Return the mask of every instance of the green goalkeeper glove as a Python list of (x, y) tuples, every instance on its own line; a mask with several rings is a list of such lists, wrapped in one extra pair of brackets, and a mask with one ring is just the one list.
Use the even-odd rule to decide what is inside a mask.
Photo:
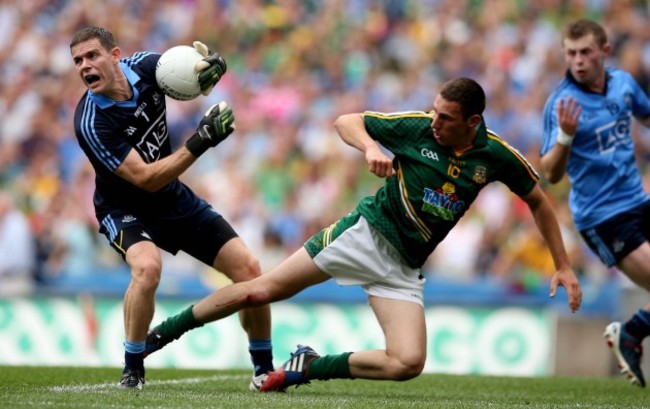
[(211, 91), (214, 86), (221, 78), (225, 73), (227, 69), (226, 61), (216, 52), (211, 52), (205, 44), (199, 41), (194, 41), (193, 46), (199, 53), (206, 57), (195, 65), (195, 70), (198, 74), (198, 79), (203, 96), (207, 96)]

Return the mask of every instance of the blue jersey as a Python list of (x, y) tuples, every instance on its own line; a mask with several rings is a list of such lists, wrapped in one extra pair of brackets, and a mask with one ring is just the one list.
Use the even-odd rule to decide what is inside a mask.
[(99, 221), (111, 211), (120, 210), (142, 216), (167, 219), (178, 219), (192, 215), (210, 206), (177, 179), (156, 192), (149, 192), (134, 185), (114, 173), (133, 148), (146, 163), (151, 163), (170, 155), (172, 151), (166, 123), (166, 108), (165, 97), (155, 79), (155, 68), (160, 55), (146, 52), (138, 52), (132, 56), (121, 60), (119, 64), (127, 79), (133, 92), (133, 98), (128, 101), (114, 101), (105, 96), (94, 94), (89, 90), (83, 95), (76, 109), (74, 120), (75, 131), (79, 144), (89, 159), (96, 173), (96, 187), (94, 197), (94, 204)]
[(622, 70), (607, 68), (605, 94), (598, 94), (587, 90), (576, 82), (569, 72), (549, 97), (545, 105), (543, 116), (544, 121), (541, 154), (546, 154), (555, 144), (558, 131), (558, 119), (556, 107), (560, 100), (573, 97), (582, 108), (576, 134), (570, 151), (567, 169), (567, 174), (571, 184), (569, 204), (577, 230), (584, 230), (595, 226), (616, 215), (640, 205), (650, 199), (643, 189), (642, 180), (636, 165), (631, 130), (633, 116), (643, 117), (650, 115), (650, 101), (642, 89), (630, 74)]

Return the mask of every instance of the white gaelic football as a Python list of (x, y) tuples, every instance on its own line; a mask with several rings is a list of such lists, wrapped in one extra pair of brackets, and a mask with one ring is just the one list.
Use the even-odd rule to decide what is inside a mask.
[(159, 86), (165, 94), (176, 100), (190, 100), (198, 97), (201, 93), (197, 72), (195, 70), (195, 65), (204, 58), (193, 46), (178, 45), (169, 49), (162, 54), (156, 66), (156, 79)]

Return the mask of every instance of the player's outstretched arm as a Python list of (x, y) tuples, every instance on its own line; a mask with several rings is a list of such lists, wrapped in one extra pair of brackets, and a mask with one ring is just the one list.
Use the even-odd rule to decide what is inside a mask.
[(563, 286), (567, 292), (569, 307), (572, 312), (576, 312), (580, 306), (582, 298), (582, 292), (579, 282), (572, 269), (565, 249), (558, 222), (553, 209), (547, 197), (540, 187), (537, 184), (534, 189), (528, 194), (522, 198), (528, 205), (538, 228), (547, 244), (551, 253), (554, 263), (556, 271), (551, 279), (550, 288), (550, 297), (554, 297), (558, 286)]

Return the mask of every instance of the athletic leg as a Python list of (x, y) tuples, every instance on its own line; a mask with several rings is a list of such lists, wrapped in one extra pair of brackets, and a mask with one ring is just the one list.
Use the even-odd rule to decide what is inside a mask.
[[(242, 327), (247, 334), (249, 343), (248, 347), (254, 370), (253, 378), (249, 386), (251, 390), (258, 390), (269, 371), (273, 371), (273, 360), (271, 334), (271, 317), (270, 306), (263, 305), (258, 307), (247, 308), (239, 311), (239, 317)], [(260, 265), (258, 260), (239, 237), (235, 237), (224, 244), (217, 256), (214, 263), (214, 268), (223, 273), (235, 283), (248, 281), (261, 276)]]
[[(643, 308), (639, 309), (629, 320), (624, 323), (614, 322), (608, 325), (605, 331), (604, 336), (615, 355), (622, 373), (634, 384), (645, 387), (645, 380), (641, 368), (641, 361), (643, 354), (642, 342), (644, 338), (650, 335), (650, 304), (646, 304)], [(620, 261), (617, 266), (635, 283), (650, 292), (650, 244), (646, 241)]]
[(350, 376), (357, 378), (395, 380), (407, 380), (419, 375), (423, 369), (426, 357), (426, 328), (423, 308), (413, 302), (370, 296), (369, 301), (381, 327), (386, 339), (386, 349), (355, 352), (349, 356)]
[(125, 366), (120, 384), (123, 387), (141, 389), (144, 383), (144, 367), (143, 363), (146, 337), (155, 309), (155, 292), (160, 281), (161, 271), (161, 259), (159, 251), (151, 241), (140, 241), (130, 246), (126, 252), (125, 259), (131, 270), (131, 280), (125, 294), (123, 307), (124, 315), (125, 341)]
[(268, 379), (261, 385), (260, 392), (284, 390), (289, 386), (305, 384), (315, 379), (320, 380), (354, 378), (403, 381), (414, 378), (422, 372), (426, 357), (426, 332), (423, 308), (418, 304), (408, 301), (380, 297), (370, 296), (370, 304), (373, 309), (386, 338), (386, 350), (371, 350), (333, 355), (320, 356), (310, 347), (301, 345), (281, 367), (268, 374)]
[(193, 313), (198, 322), (205, 323), (221, 319), (245, 308), (258, 307), (291, 297), (307, 287), (326, 281), (331, 277), (319, 270), (304, 248), (300, 248), (286, 260), (268, 272), (252, 280), (239, 282), (222, 288), (205, 297), (193, 307)]
[[(240, 238), (233, 238), (224, 245), (219, 252), (215, 260), (214, 267), (227, 276), (235, 283), (248, 281), (261, 276), (259, 261), (247, 247)], [(263, 305), (258, 307), (244, 309), (240, 313), (240, 319), (242, 326), (250, 338), (255, 339), (269, 339), (271, 335), (271, 314), (269, 305)]]

